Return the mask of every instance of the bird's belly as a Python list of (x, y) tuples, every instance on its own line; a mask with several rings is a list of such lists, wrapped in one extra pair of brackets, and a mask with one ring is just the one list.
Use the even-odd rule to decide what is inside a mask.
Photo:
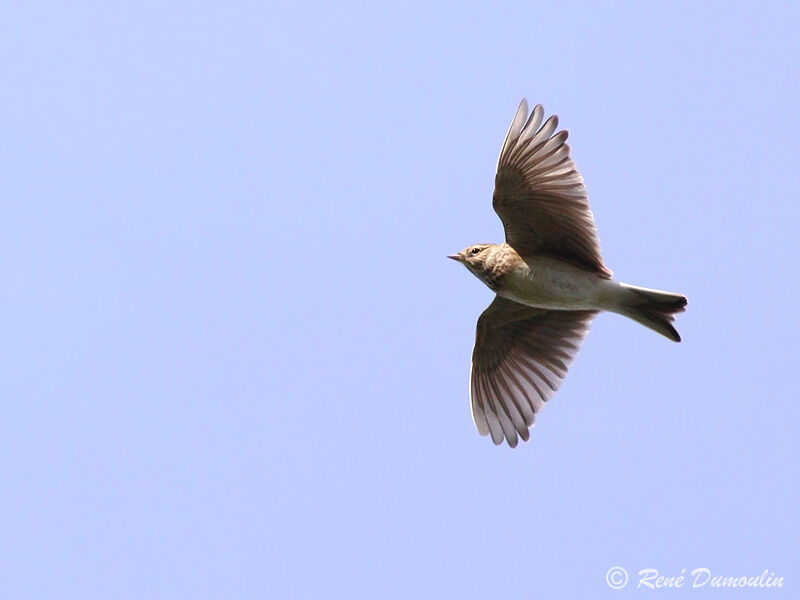
[(600, 289), (603, 278), (567, 263), (549, 258), (541, 257), (530, 259), (507, 274), (500, 289), (497, 293), (504, 297), (526, 305), (542, 308), (565, 310), (587, 310), (599, 308)]

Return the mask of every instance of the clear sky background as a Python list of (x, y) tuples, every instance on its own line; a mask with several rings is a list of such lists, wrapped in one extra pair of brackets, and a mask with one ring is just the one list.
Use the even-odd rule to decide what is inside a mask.
[[(643, 590), (611, 591), (604, 578), (612, 565), (676, 575), (703, 566), (720, 575), (759, 575), (765, 568), (786, 579), (784, 590), (761, 591), (759, 597), (797, 597), (800, 582), (798, 333), (800, 13), (796, 3), (247, 3), (77, 3), (9, 4), (0, 23), (0, 178), (3, 202), (0, 243), (0, 398), (0, 598), (32, 598), (608, 598), (647, 595)], [(495, 160), (521, 96), (560, 115), (587, 185), (607, 264), (626, 282), (685, 293), (691, 302), (677, 324), (685, 342), (677, 345), (616, 314), (598, 317), (562, 388), (539, 417), (531, 441), (511, 451), (477, 435), (469, 415), (468, 376), (476, 318), (491, 300), (491, 291), (445, 255), (477, 242), (502, 240), (502, 227), (491, 206)], [(683, 589), (662, 595), (717, 597), (715, 592)]]

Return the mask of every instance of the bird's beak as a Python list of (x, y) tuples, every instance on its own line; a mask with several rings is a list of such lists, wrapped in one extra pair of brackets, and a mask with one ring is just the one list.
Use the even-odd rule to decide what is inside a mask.
[(448, 258), (461, 262), (461, 256), (458, 254), (447, 255)]

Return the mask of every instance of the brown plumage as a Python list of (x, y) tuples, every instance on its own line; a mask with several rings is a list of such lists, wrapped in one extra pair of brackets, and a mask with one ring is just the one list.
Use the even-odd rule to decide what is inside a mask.
[(504, 224), (506, 242), (522, 255), (547, 255), (574, 262), (604, 277), (611, 277), (611, 272), (603, 264), (598, 237), (583, 180), (569, 154), (568, 131), (564, 130), (552, 135), (558, 125), (558, 117), (553, 115), (541, 126), (544, 111), (541, 105), (537, 105), (527, 119), (527, 102), (523, 99), (508, 132), (498, 160), (493, 206)]
[(589, 328), (592, 319), (601, 309), (623, 314), (677, 342), (681, 339), (672, 324), (675, 314), (683, 311), (687, 301), (683, 295), (632, 286), (611, 280), (611, 271), (603, 264), (598, 237), (583, 181), (569, 154), (566, 131), (556, 132), (558, 117), (552, 116), (542, 124), (544, 112), (539, 104), (528, 117), (527, 101), (523, 99), (507, 134), (498, 161), (493, 204), (505, 227), (506, 244), (475, 244), (450, 257), (463, 264), (498, 295), (478, 320), (470, 383), (470, 393), (474, 423), (481, 435), (490, 435), (496, 445), (505, 440), (513, 448), (520, 438), (527, 440), (536, 414), (560, 385)]

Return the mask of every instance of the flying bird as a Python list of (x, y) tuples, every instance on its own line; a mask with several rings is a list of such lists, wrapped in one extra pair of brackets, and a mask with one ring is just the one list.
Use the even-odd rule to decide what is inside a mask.
[(603, 263), (597, 232), (583, 180), (570, 156), (566, 129), (556, 133), (558, 118), (555, 114), (543, 122), (544, 109), (538, 104), (529, 115), (527, 101), (522, 99), (498, 156), (493, 205), (505, 228), (505, 244), (475, 244), (449, 257), (460, 262), (497, 295), (478, 320), (470, 377), (470, 395), (473, 420), (481, 436), (490, 435), (494, 443), (516, 446), (520, 437), (527, 442), (536, 415), (560, 385), (589, 328), (590, 322), (599, 311), (610, 311), (630, 318), (678, 343), (681, 339), (673, 324), (674, 315), (683, 311), (688, 301), (683, 295), (629, 285), (612, 279), (612, 273)]

